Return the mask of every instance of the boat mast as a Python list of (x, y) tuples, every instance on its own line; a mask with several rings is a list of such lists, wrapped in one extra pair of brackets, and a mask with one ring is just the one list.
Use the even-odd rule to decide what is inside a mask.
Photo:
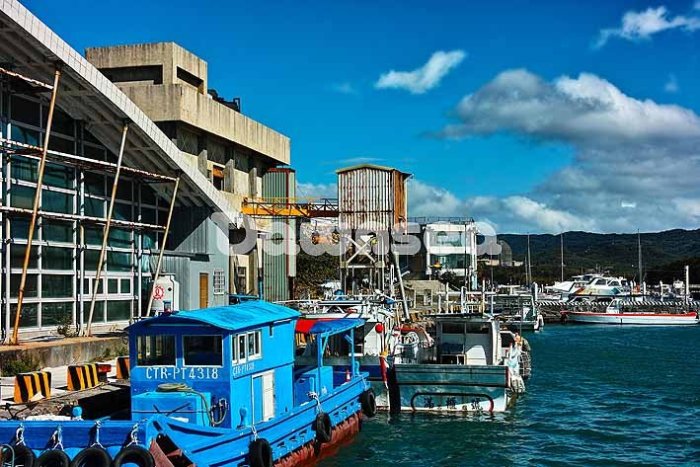
[(564, 232), (561, 232), (560, 237), (560, 245), (561, 265), (561, 280), (563, 283), (564, 279), (564, 244), (563, 240)]
[(527, 254), (526, 275), (526, 281), (528, 285), (530, 285), (532, 281), (531, 268), (531, 261), (530, 240), (530, 236), (528, 232), (527, 237)]
[(642, 265), (642, 257), (641, 238), (639, 228), (638, 231), (638, 279), (640, 287), (640, 291), (643, 280)]

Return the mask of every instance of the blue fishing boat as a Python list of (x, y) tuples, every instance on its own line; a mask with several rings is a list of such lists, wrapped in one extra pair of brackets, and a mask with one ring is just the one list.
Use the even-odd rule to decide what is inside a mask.
[(316, 361), (302, 366), (295, 363), (295, 336), (299, 313), (289, 308), (260, 301), (245, 301), (237, 305), (165, 314), (138, 322), (129, 328), (131, 387), (131, 418), (127, 420), (108, 419), (82, 420), (78, 409), (69, 417), (53, 417), (48, 420), (9, 420), (0, 422), (3, 464), (28, 467), (98, 467), (134, 465), (142, 467), (227, 466), (247, 465), (257, 467), (297, 465), (312, 461), (330, 452), (359, 430), (361, 415), (372, 416), (376, 413), (376, 403), (365, 374), (360, 372), (356, 363), (343, 370), (323, 363), (330, 336), (342, 335), (353, 342), (355, 328), (365, 323), (360, 319), (341, 319), (319, 322), (309, 329), (304, 329), (305, 342), (316, 349)]

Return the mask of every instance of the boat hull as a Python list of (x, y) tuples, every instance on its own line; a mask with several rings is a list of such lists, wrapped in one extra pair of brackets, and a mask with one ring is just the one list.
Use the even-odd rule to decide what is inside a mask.
[(456, 413), (489, 413), (505, 411), (515, 399), (515, 394), (510, 390), (508, 369), (504, 366), (488, 365), (397, 364), (389, 372), (389, 389), (390, 411), (395, 412), (401, 411), (416, 412)]
[(585, 312), (562, 312), (568, 322), (587, 324), (629, 325), (696, 325), (700, 323), (697, 313), (693, 312), (680, 314), (646, 313), (607, 313)]

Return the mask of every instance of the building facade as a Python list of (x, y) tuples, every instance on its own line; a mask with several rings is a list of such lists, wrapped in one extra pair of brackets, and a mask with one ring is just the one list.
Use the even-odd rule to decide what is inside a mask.
[[(13, 326), (34, 197), (39, 188), (39, 214), (28, 265), (20, 331), (24, 335), (51, 333), (60, 328), (78, 331), (85, 329), (93, 296), (95, 300), (93, 323), (95, 329), (116, 329), (147, 313), (160, 250), (164, 247), (161, 273), (171, 274), (179, 284), (175, 307), (187, 309), (228, 303), (228, 292), (251, 291), (255, 284), (251, 255), (232, 255), (232, 244), (244, 225), (237, 209), (244, 198), (262, 193), (262, 174), (270, 167), (289, 162), (289, 139), (240, 114), (233, 103), (222, 102), (207, 92), (206, 65), (173, 44), (160, 45), (160, 77), (154, 77), (154, 64), (138, 70), (143, 79), (129, 81), (130, 85), (116, 85), (15, 0), (0, 0), (0, 145), (2, 196), (0, 211), (2, 254), (0, 337), (5, 341)], [(109, 214), (110, 196), (116, 186), (116, 194), (101, 278), (97, 280), (97, 266)], [(49, 140), (43, 183), (37, 186), (41, 146)], [(118, 82), (128, 65), (104, 66), (110, 78)], [(49, 101), (55, 91), (56, 103), (50, 135), (48, 129)], [(119, 153), (124, 154), (120, 175), (115, 185)], [(54, 91), (45, 84), (58, 83)]]

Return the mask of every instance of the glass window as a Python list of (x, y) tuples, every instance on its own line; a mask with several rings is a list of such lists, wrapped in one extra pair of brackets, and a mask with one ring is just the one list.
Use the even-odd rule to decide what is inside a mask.
[(237, 342), (236, 361), (241, 362), (246, 362), (247, 351), (246, 334), (242, 334), (235, 337), (235, 339)]
[(42, 250), (42, 267), (46, 269), (71, 269), (72, 267), (73, 248), (49, 247), (44, 247)]
[(43, 182), (44, 184), (63, 188), (72, 188), (73, 186), (74, 169), (56, 164), (46, 163), (45, 172)]
[(42, 220), (43, 240), (47, 241), (66, 242), (72, 243), (73, 239), (73, 228), (72, 224), (55, 222), (46, 220)]
[(11, 232), (11, 237), (15, 239), (27, 239), (28, 235), (29, 227), (29, 220), (25, 219), (15, 218), (11, 220), (10, 226)]
[(65, 275), (48, 275), (44, 274), (42, 278), (42, 297), (60, 298), (67, 297), (73, 297), (73, 276)]
[(222, 336), (215, 336), (184, 336), (183, 340), (184, 352), (184, 364), (192, 366), (221, 366), (223, 361), (222, 358)]
[(50, 212), (69, 213), (73, 213), (73, 195), (67, 194), (66, 193), (43, 190), (42, 195), (42, 209)]
[(107, 301), (107, 321), (128, 321), (131, 317), (131, 301)]
[(84, 187), (85, 193), (98, 196), (105, 196), (104, 180), (104, 176), (89, 172), (84, 172)]
[(261, 356), (261, 331), (256, 331), (254, 332), (248, 333), (248, 359), (250, 360), (262, 357)]
[(15, 94), (11, 95), (11, 118), (14, 120), (29, 124), (38, 127), (40, 123), (40, 106), (38, 102), (27, 100)]
[(120, 282), (120, 288), (119, 293), (124, 294), (130, 294), (131, 292), (131, 280), (129, 279), (121, 279)]
[(73, 141), (65, 138), (60, 137), (53, 133), (52, 133), (50, 137), (49, 145), (49, 149), (55, 151), (71, 154), (75, 154), (75, 145)]
[[(23, 264), (26, 247), (26, 245), (10, 245), (10, 264), (11, 268), (22, 268)], [(34, 246), (30, 248), (31, 250), (30, 258), (28, 268), (37, 268), (38, 248)]]
[[(52, 131), (54, 131), (72, 137), (74, 134), (74, 122), (69, 115), (57, 108), (54, 111), (52, 126)], [(48, 110), (47, 108), (45, 113), (44, 111), (44, 119), (45, 121), (48, 115)], [(53, 139), (53, 136), (50, 138)], [(74, 151), (70, 151), (71, 153)]]
[(100, 250), (84, 250), (84, 264), (85, 270), (96, 271), (97, 267), (97, 264), (99, 260)]
[[(38, 326), (38, 314), (37, 312), (38, 308), (37, 304), (23, 304), (22, 310), (22, 314), (20, 318), (20, 327), (34, 327)], [(17, 305), (12, 303), (11, 308), (11, 323), (14, 323), (15, 318), (16, 314)]]
[(13, 156), (11, 160), (11, 177), (26, 181), (36, 182), (38, 178), (38, 161), (36, 160), (26, 158), (19, 156)]
[(115, 202), (113, 217), (114, 219), (125, 220), (132, 220), (132, 208), (131, 204), (126, 204), (118, 202)]
[(104, 230), (91, 227), (84, 227), (84, 235), (85, 243), (91, 245), (101, 245), (102, 241), (103, 231)]
[(109, 246), (116, 248), (131, 248), (132, 242), (131, 238), (131, 234), (130, 230), (120, 229), (112, 227), (109, 233)]
[[(25, 287), (25, 297), (38, 297), (37, 277), (39, 276), (32, 274), (28, 274), (26, 278)], [(17, 297), (19, 289), (21, 278), (21, 274), (12, 274), (10, 284), (10, 297)]]
[(105, 215), (104, 202), (103, 200), (88, 197), (84, 197), (84, 212), (86, 216), (97, 217), (102, 217)]
[[(114, 279), (110, 278), (109, 280), (108, 278), (108, 293), (111, 294), (117, 294), (118, 292), (118, 279)], [(109, 310), (108, 308), (108, 312), (109, 314)]]
[(36, 189), (32, 187), (21, 186), (13, 184), (10, 191), (11, 203), (12, 206), (15, 207), (27, 209), (33, 209), (33, 202)]
[(109, 271), (122, 271), (126, 272), (131, 271), (131, 253), (113, 252), (107, 252), (107, 267)]
[[(105, 308), (105, 302), (97, 300), (95, 303), (93, 318), (93, 323), (104, 322), (105, 320), (104, 312)], [(89, 319), (90, 307), (90, 297), (87, 297), (86, 301), (84, 305), (83, 314), (83, 323), (87, 323)]]
[(101, 147), (97, 147), (90, 145), (86, 144), (84, 145), (83, 154), (84, 156), (93, 159), (103, 161), (105, 158), (105, 149)]
[(12, 125), (12, 129), (11, 134), (12, 139), (18, 142), (35, 146), (39, 146), (39, 134), (37, 131), (24, 128), (17, 125)]
[(48, 326), (73, 323), (73, 303), (42, 303), (42, 326)]
[(175, 365), (176, 356), (175, 351), (175, 336), (171, 335), (149, 335), (147, 336), (138, 336), (137, 341), (137, 364), (141, 366), (160, 365)]

